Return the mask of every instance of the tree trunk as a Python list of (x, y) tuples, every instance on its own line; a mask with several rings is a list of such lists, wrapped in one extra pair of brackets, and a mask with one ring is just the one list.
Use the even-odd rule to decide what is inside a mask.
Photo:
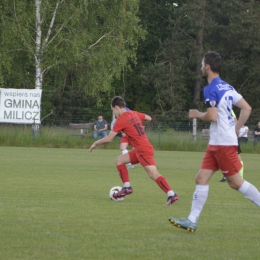
[(41, 0), (35, 0), (36, 14), (36, 24), (35, 22), (36, 30), (36, 44), (35, 55), (36, 73), (35, 88), (38, 89), (42, 89), (42, 79), (43, 81), (42, 74), (41, 62), (42, 54), (41, 50), (42, 46), (42, 41), (41, 43), (42, 35), (42, 30), (41, 26), (42, 24), (40, 10), (41, 4)]

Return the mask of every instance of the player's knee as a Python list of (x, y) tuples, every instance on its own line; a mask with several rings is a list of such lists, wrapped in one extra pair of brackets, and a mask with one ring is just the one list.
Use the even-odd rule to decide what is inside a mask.
[(203, 177), (202, 175), (198, 174), (197, 174), (195, 178), (195, 183), (198, 185), (207, 185), (208, 184), (208, 180)]
[(116, 156), (115, 162), (116, 166), (128, 163), (131, 161), (125, 159), (125, 158), (122, 157), (122, 155), (117, 157)]
[(230, 182), (228, 182), (229, 185), (232, 189), (237, 190), (239, 189), (239, 187), (236, 183)]
[(153, 171), (148, 171), (148, 173), (149, 177), (153, 180), (155, 180), (160, 176), (162, 176), (155, 170), (151, 170)]
[(149, 178), (153, 180), (155, 180), (156, 179), (152, 173), (148, 173)]
[(239, 183), (232, 181), (231, 181), (227, 178), (228, 185), (233, 189), (235, 190), (239, 190), (239, 189), (241, 185)]
[(200, 175), (198, 173), (195, 177), (195, 180), (196, 184), (200, 185), (201, 183), (202, 185), (202, 179)]

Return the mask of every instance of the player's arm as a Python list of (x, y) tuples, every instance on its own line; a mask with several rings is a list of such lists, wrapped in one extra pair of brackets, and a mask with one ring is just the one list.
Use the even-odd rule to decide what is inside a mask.
[(255, 130), (254, 133), (256, 135), (260, 135), (260, 132), (259, 132)]
[(100, 145), (111, 142), (115, 137), (118, 133), (113, 131), (110, 131), (109, 135), (101, 139), (94, 142), (91, 146), (88, 151), (90, 152), (95, 148)]
[(250, 105), (246, 102), (244, 98), (242, 98), (234, 105), (241, 109), (240, 113), (239, 118), (236, 124), (236, 131), (237, 135), (239, 135), (239, 131), (241, 127), (245, 124), (249, 117), (252, 109)]
[(152, 118), (148, 115), (145, 114), (145, 118), (143, 119), (142, 124), (144, 126), (152, 120)]
[(197, 118), (203, 121), (213, 122), (217, 120), (218, 113), (217, 115), (218, 110), (217, 107), (208, 107), (206, 112), (201, 112), (196, 109), (191, 109), (189, 112), (189, 117), (190, 119)]

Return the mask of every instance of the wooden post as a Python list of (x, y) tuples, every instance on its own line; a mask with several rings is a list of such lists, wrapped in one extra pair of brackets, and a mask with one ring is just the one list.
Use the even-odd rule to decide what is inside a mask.
[(196, 140), (197, 130), (197, 120), (195, 117), (193, 120), (193, 140)]

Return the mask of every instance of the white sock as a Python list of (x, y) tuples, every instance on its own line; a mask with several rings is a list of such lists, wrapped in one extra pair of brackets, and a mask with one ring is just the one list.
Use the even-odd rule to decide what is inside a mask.
[[(124, 154), (128, 153), (128, 150), (126, 149), (122, 151), (122, 154)], [(130, 166), (133, 164), (129, 163), (126, 165)]]
[(129, 188), (131, 186), (130, 183), (131, 182), (125, 182), (124, 185), (124, 187)]
[(254, 186), (250, 183), (246, 181), (245, 180), (241, 186), (238, 191), (244, 195), (245, 197), (246, 198), (260, 207), (260, 194), (256, 187)]
[(167, 194), (168, 197), (173, 196), (174, 196), (175, 193), (171, 190), (172, 191), (168, 191)]
[(194, 223), (197, 223), (198, 221), (199, 216), (207, 199), (209, 190), (209, 185), (196, 185), (196, 187), (195, 191), (193, 195), (193, 199), (191, 209), (190, 215), (188, 217), (189, 220)]

